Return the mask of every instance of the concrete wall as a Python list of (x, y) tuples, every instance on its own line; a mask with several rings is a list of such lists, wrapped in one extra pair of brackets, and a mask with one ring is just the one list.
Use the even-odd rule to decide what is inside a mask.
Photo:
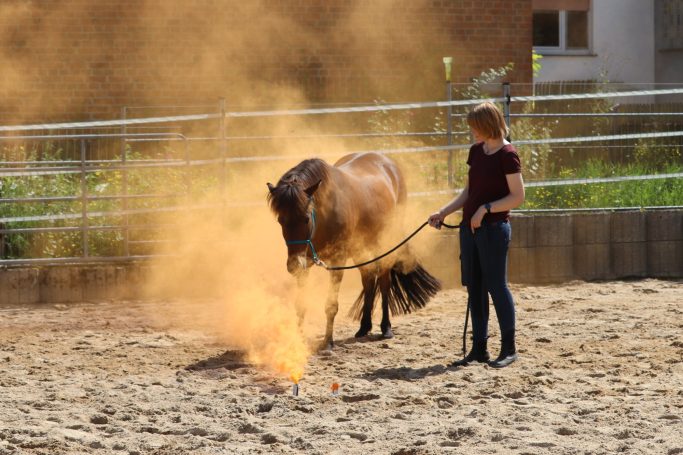
[[(683, 278), (683, 210), (653, 210), (649, 211), (628, 211), (547, 215), (512, 215), (512, 239), (509, 256), (509, 281), (517, 283), (559, 283), (572, 280), (598, 280), (653, 277), (664, 278)], [(425, 265), (449, 287), (460, 285), (458, 254), (458, 236), (446, 231), (437, 251), (453, 251), (453, 254), (441, 254), (426, 258)]]
[(533, 78), (535, 82), (571, 80), (600, 80), (606, 77), (609, 81), (632, 83), (655, 82), (655, 37), (654, 0), (593, 0), (591, 4), (592, 12), (592, 48), (589, 55), (578, 56), (574, 55), (545, 55), (541, 61), (542, 67), (538, 77)]
[(683, 210), (652, 210), (563, 215), (531, 216), (518, 216), (513, 219), (513, 240), (510, 252), (510, 281), (517, 282), (550, 283), (576, 279), (593, 280), (645, 277), (674, 278), (683, 276)]
[(143, 281), (149, 266), (141, 264), (126, 264), (128, 265), (74, 266), (64, 266), (0, 269), (0, 305), (73, 302), (100, 301), (152, 297), (141, 293)]
[[(509, 278), (512, 283), (559, 283), (576, 279), (595, 280), (654, 277), (663, 278), (683, 278), (683, 210), (652, 210), (648, 211), (634, 211), (548, 215), (514, 215), (511, 220), (513, 231), (509, 262)], [(162, 294), (149, 295), (143, 294), (145, 278), (152, 265), (146, 264), (92, 266), (61, 266), (33, 268), (0, 269), (0, 305), (94, 301), (170, 297)], [(423, 264), (448, 287), (460, 286), (458, 255), (458, 232), (444, 230), (434, 250), (440, 253), (424, 257)]]

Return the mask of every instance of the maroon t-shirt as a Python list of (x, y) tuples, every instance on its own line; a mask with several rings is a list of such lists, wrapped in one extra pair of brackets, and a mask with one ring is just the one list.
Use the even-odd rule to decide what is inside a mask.
[[(510, 144), (505, 145), (495, 153), (491, 155), (485, 155), (483, 142), (472, 145), (470, 149), (467, 163), (470, 167), (468, 175), (469, 181), (468, 197), (463, 208), (463, 223), (469, 224), (471, 218), (481, 205), (495, 201), (507, 196), (510, 192), (506, 177), (507, 174), (513, 174), (521, 172), (521, 164), (515, 148)], [(509, 211), (488, 214), (484, 216), (483, 222), (492, 222), (505, 220), (509, 219)]]

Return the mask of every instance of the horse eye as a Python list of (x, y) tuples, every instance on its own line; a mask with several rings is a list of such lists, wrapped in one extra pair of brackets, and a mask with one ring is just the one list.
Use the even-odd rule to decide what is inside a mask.
[(307, 215), (305, 218), (304, 216), (304, 222), (307, 223), (308, 223), (310, 219)]

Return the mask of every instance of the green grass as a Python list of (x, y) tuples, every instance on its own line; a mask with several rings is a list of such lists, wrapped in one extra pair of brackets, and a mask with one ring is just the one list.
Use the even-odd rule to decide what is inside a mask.
[[(638, 207), (656, 206), (683, 205), (683, 178), (659, 179), (589, 184), (573, 184), (569, 185), (527, 188), (526, 193), (526, 200), (521, 209), (558, 208)], [(683, 172), (683, 166), (671, 164), (662, 166), (658, 169), (638, 164), (622, 165), (613, 165), (598, 161), (590, 160), (576, 170), (562, 170), (556, 178), (564, 179), (646, 175)]]

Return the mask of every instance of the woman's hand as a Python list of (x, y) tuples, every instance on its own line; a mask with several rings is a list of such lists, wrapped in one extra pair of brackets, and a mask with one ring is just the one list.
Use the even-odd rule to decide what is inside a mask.
[(472, 233), (474, 234), (475, 230), (476, 229), (480, 227), (484, 217), (486, 213), (486, 208), (485, 210), (484, 206), (480, 206), (471, 218), (470, 225)]
[(440, 229), (443, 222), (446, 216), (442, 214), (440, 210), (431, 215), (428, 219), (428, 224), (433, 227), (437, 229)]

